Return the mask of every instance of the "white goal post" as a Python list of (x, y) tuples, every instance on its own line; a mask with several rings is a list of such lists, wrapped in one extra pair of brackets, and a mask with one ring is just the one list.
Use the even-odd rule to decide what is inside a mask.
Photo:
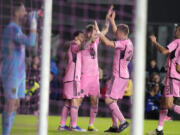
[(40, 101), (40, 109), (39, 120), (38, 135), (48, 135), (48, 121), (49, 103), (49, 86), (50, 80), (49, 82), (50, 72), (50, 58), (51, 40), (51, 36), (52, 18), (52, 0), (44, 0), (44, 12), (43, 25), (42, 42), (42, 55), (41, 72), (41, 76)]
[(133, 74), (134, 80), (133, 97), (132, 120), (131, 135), (143, 135), (144, 133), (144, 104), (145, 84), (145, 74), (146, 54), (146, 38), (147, 14), (147, 0), (136, 0), (135, 18), (134, 22), (135, 26), (135, 31), (134, 35), (135, 39), (135, 44), (134, 67), (134, 76)]

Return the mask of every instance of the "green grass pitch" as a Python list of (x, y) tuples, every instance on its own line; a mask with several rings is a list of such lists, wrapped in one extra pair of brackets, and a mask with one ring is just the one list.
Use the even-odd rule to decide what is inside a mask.
[[(56, 116), (49, 116), (49, 124), (48, 135), (115, 135), (118, 133), (104, 133), (103, 131), (111, 126), (111, 118), (96, 118), (95, 124), (94, 124), (97, 129), (98, 127), (99, 131), (97, 132), (87, 132), (83, 133), (77, 132), (68, 132), (64, 131), (62, 132), (58, 132), (57, 129), (59, 122), (60, 117)], [(11, 135), (37, 135), (37, 126), (38, 120), (36, 116), (28, 115), (16, 115), (14, 124), (12, 130)], [(180, 121), (169, 121), (165, 123), (164, 131), (165, 135), (180, 135)], [(145, 135), (150, 131), (154, 130), (157, 125), (157, 121), (149, 120), (145, 120), (144, 123), (144, 135)], [(80, 117), (78, 120), (78, 125), (83, 128), (86, 129), (88, 125), (89, 118), (85, 117)], [(130, 128), (127, 129), (120, 134), (122, 135), (130, 135)], [(2, 130), (0, 125), (0, 131)], [(68, 121), (67, 123), (69, 123), (69, 118)], [(0, 120), (1, 122), (1, 118), (0, 116)]]

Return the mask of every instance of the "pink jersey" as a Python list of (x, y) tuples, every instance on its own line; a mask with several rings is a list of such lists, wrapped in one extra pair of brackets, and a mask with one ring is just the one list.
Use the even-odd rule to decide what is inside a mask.
[(115, 41), (115, 49), (113, 61), (113, 75), (116, 77), (125, 78), (123, 79), (128, 79), (129, 77), (128, 65), (133, 55), (133, 45), (130, 39), (125, 39), (127, 40), (123, 40)]
[(177, 59), (176, 60), (176, 64), (180, 65), (180, 51), (179, 49)]
[(171, 78), (174, 78), (180, 80), (180, 75), (176, 70), (176, 64), (177, 62), (180, 49), (180, 39), (177, 39), (175, 40), (168, 45), (167, 48), (168, 48), (170, 53), (168, 57), (168, 62), (167, 66), (168, 66), (167, 76)]
[(179, 57), (176, 62), (176, 64), (180, 65), (180, 57)]
[(69, 48), (68, 51), (67, 56), (68, 54), (68, 62), (66, 66), (66, 71), (63, 81), (65, 82), (74, 81), (74, 80), (76, 81), (80, 81), (81, 75), (81, 54), (80, 47), (74, 43), (71, 43)]
[(98, 50), (99, 38), (97, 38), (97, 40), (93, 43), (89, 45), (86, 49), (81, 52), (82, 56), (82, 75), (89, 76), (99, 76), (98, 57)]

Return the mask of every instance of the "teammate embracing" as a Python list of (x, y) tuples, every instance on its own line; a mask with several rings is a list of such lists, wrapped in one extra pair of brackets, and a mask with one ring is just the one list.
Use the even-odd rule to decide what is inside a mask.
[[(90, 105), (91, 103), (90, 112), (90, 118), (89, 122), (88, 131), (97, 131), (93, 124), (95, 120), (98, 110), (98, 102), (100, 94), (99, 77), (98, 57), (98, 53), (99, 37), (97, 36), (97, 32), (94, 26), (95, 25), (88, 25), (86, 28), (86, 41), (88, 41), (92, 38), (92, 42), (87, 46), (85, 46), (83, 51), (82, 52), (82, 78), (81, 82), (82, 88), (85, 92), (85, 96), (86, 95), (90, 97)], [(108, 32), (109, 24), (108, 18), (112, 11), (112, 8), (114, 7), (111, 6), (106, 16), (106, 20), (105, 25), (102, 30), (102, 33), (106, 34)]]
[[(84, 34), (82, 31), (78, 31), (74, 33), (74, 40), (71, 42), (67, 53), (68, 57), (68, 61), (66, 67), (66, 72), (63, 81), (64, 85), (63, 90), (63, 95), (65, 99), (65, 102), (62, 110), (61, 117), (60, 125), (58, 129), (58, 130), (62, 131), (63, 130), (70, 130), (83, 132), (87, 130), (82, 129), (78, 126), (77, 125), (78, 112), (80, 104), (81, 103), (80, 100), (84, 95), (84, 91), (81, 90), (81, 81), (80, 83), (81, 77), (81, 45), (83, 44), (84, 40)], [(70, 113), (70, 119), (71, 117), (70, 125), (70, 129), (67, 125), (66, 127), (66, 121), (69, 113)]]

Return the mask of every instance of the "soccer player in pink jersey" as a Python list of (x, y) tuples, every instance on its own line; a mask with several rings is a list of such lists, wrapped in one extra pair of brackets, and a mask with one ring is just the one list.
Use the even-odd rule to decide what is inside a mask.
[[(100, 38), (105, 45), (115, 48), (114, 56), (113, 61), (113, 71), (111, 79), (107, 82), (107, 88), (105, 101), (112, 113), (113, 126), (111, 127), (107, 130), (104, 132), (121, 132), (129, 126), (129, 124), (125, 119), (117, 104), (117, 99), (122, 99), (126, 88), (128, 83), (129, 77), (128, 65), (133, 55), (133, 45), (131, 41), (128, 37), (129, 31), (128, 25), (124, 24), (120, 24), (116, 26), (115, 21), (115, 11), (113, 11), (113, 12), (110, 18), (109, 18), (112, 25), (113, 31), (116, 37), (116, 41), (112, 41), (105, 37), (103, 33), (99, 32), (99, 30), (96, 20), (95, 22), (96, 30), (98, 31)], [(118, 125), (118, 119), (120, 122), (119, 128)]]
[[(83, 92), (81, 89), (80, 81), (81, 79), (81, 46), (84, 41), (84, 33), (80, 31), (78, 31), (74, 33), (74, 39), (70, 44), (67, 54), (68, 56), (68, 61), (66, 67), (66, 72), (63, 80), (64, 84), (63, 93), (64, 97), (66, 100), (64, 104), (64, 106), (62, 110), (60, 125), (58, 129), (59, 131), (66, 130), (70, 130), (84, 132), (87, 130), (82, 129), (78, 126), (77, 125), (78, 112), (80, 104), (79, 100), (84, 96)], [(70, 129), (66, 124), (65, 126), (68, 115), (69, 112), (70, 114), (71, 119), (70, 124)]]
[[(93, 124), (95, 120), (98, 110), (98, 100), (100, 95), (99, 78), (98, 56), (98, 49), (99, 41), (99, 37), (97, 37), (97, 33), (95, 29), (94, 25), (88, 25), (86, 28), (86, 41), (90, 41), (88, 40), (92, 39), (92, 41), (89, 45), (84, 47), (82, 53), (82, 78), (81, 82), (82, 88), (85, 92), (85, 96), (86, 95), (90, 97), (91, 108), (90, 106), (90, 118), (89, 122), (88, 131), (97, 131)], [(111, 6), (106, 16), (106, 20), (105, 25), (102, 30), (102, 33), (106, 34), (108, 32), (109, 24), (108, 18), (112, 11), (112, 8), (114, 7)]]
[(172, 110), (177, 113), (180, 114), (180, 106), (175, 104), (177, 99), (180, 97), (180, 75), (176, 70), (177, 65), (176, 62), (180, 60), (176, 60), (179, 58), (178, 56), (180, 49), (180, 26), (178, 26), (175, 33), (176, 39), (170, 43), (167, 47), (164, 47), (158, 43), (155, 36), (153, 35), (150, 36), (150, 38), (152, 42), (155, 46), (159, 52), (165, 55), (169, 54), (168, 59), (167, 68), (168, 66), (167, 72), (164, 91), (163, 97), (161, 103), (161, 107), (158, 126), (153, 132), (149, 133), (151, 135), (163, 135), (163, 129), (165, 117), (167, 116), (168, 110), (168, 109)]

